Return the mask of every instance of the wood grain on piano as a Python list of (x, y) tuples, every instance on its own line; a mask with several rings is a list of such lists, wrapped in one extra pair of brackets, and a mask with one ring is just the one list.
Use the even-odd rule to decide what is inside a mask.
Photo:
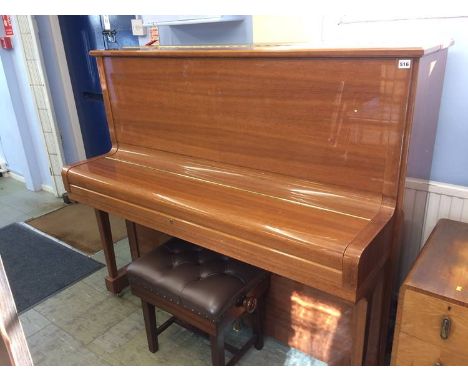
[[(411, 127), (418, 121), (414, 108), (434, 107), (434, 101), (425, 102), (424, 94), (442, 79), (425, 72), (432, 62), (445, 64), (446, 49), (439, 46), (432, 49), (344, 49), (340, 50), (272, 49), (97, 51), (92, 53), (97, 59), (113, 147), (109, 154), (64, 169), (63, 176), (70, 198), (90, 205), (99, 210), (117, 214), (132, 222), (197, 244), (268, 270), (278, 275), (272, 285), (269, 324), (270, 331), (298, 348), (313, 353), (320, 347), (308, 340), (292, 340), (300, 315), (307, 317), (304, 327), (316, 333), (314, 319), (322, 316), (310, 313), (319, 305), (319, 312), (335, 312), (337, 333), (346, 332), (351, 336), (348, 355), (335, 357), (332, 345), (328, 360), (373, 363), (382, 362), (379, 347), (383, 343), (392, 281), (398, 265), (398, 236)], [(331, 310), (319, 301), (324, 294), (340, 303)], [(397, 64), (401, 58), (411, 59), (411, 68), (400, 69)], [(278, 305), (286, 298), (285, 308)]]

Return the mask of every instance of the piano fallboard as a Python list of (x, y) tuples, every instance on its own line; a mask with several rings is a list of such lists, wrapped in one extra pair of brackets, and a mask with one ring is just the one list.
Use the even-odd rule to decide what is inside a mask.
[[(147, 150), (143, 152), (128, 147), (117, 150), (112, 154), (71, 167), (66, 174), (69, 183), (69, 191), (73, 198), (107, 211), (113, 212), (128, 218), (124, 210), (134, 210), (135, 214), (147, 216), (144, 221), (132, 216), (132, 220), (166, 233), (186, 239), (233, 257), (320, 289), (332, 284), (343, 289), (343, 258), (348, 247), (371, 222), (386, 214), (386, 218), (390, 220), (392, 210), (381, 210), (381, 202), (377, 195), (353, 193), (342, 188), (325, 186), (308, 181), (205, 161), (170, 153)], [(110, 206), (120, 200), (119, 209)], [(208, 234), (213, 238), (208, 241), (202, 237)]]

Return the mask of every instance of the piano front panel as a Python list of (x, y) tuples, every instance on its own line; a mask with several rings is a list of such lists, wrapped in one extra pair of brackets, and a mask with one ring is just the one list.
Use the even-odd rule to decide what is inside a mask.
[(171, 215), (166, 214), (153, 209), (142, 207), (121, 199), (88, 190), (79, 186), (71, 185), (70, 190), (74, 200), (100, 210), (124, 217), (128, 220), (159, 231), (171, 236), (177, 237), (264, 269), (281, 274), (283, 276), (324, 291), (333, 290), (334, 294), (348, 301), (356, 301), (356, 290), (342, 287), (343, 275), (341, 271), (332, 267), (328, 267), (316, 262), (305, 260), (295, 256), (288, 256), (270, 247), (261, 246), (231, 234), (226, 234), (189, 221), (175, 218)]
[(391, 198), (395, 197), (397, 190), (394, 167), (399, 167), (412, 69), (397, 69), (397, 60), (393, 58), (254, 58), (204, 57), (200, 58), (136, 57), (103, 57), (103, 61), (115, 132), (115, 143), (155, 149), (313, 181), (381, 194), (385, 188)]
[(92, 161), (71, 172), (69, 178), (72, 184), (79, 184), (82, 188), (104, 195), (111, 195), (115, 198), (131, 203), (137, 208), (153, 209), (181, 221), (188, 221), (207, 228), (216, 233), (235, 236), (260, 247), (266, 247), (281, 253), (280, 257), (286, 262), (291, 258), (299, 259), (305, 268), (311, 263), (316, 263), (341, 271), (343, 254), (349, 244), (369, 223), (369, 219), (337, 211), (322, 209), (303, 204), (298, 204), (282, 199), (200, 181), (195, 178), (188, 178), (106, 158), (101, 161)]

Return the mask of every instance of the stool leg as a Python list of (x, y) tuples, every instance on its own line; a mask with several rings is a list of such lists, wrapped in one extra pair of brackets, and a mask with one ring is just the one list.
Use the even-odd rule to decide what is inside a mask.
[(253, 314), (252, 321), (253, 335), (257, 337), (254, 345), (257, 350), (261, 350), (264, 345), (263, 322), (265, 304), (264, 303), (264, 297), (259, 297), (257, 308)]
[(158, 349), (158, 339), (156, 319), (155, 306), (141, 299), (144, 319), (147, 337), (148, 343), (148, 347), (151, 353), (155, 353)]
[(224, 334), (223, 330), (218, 330), (216, 335), (210, 335), (211, 347), (212, 358), (212, 362), (213, 366), (224, 366), (225, 364), (224, 341)]

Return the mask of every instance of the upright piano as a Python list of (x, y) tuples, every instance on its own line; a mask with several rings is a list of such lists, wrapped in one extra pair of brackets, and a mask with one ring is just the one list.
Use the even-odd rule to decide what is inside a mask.
[(125, 268), (116, 269), (108, 213), (126, 218), (133, 259), (143, 254), (150, 237), (175, 236), (270, 271), (273, 275), (266, 316), (267, 333), (331, 364), (378, 364), (383, 362), (393, 281), (397, 273), (405, 178), (412, 163), (426, 173), (430, 170), (447, 50), (447, 44), (427, 48), (415, 47), (335, 49), (274, 46), (198, 47), (92, 51), (97, 60), (112, 145), (109, 153), (63, 168), (63, 178), (69, 198), (95, 208), (109, 272), (105, 282), (109, 290), (117, 295), (127, 284)]

